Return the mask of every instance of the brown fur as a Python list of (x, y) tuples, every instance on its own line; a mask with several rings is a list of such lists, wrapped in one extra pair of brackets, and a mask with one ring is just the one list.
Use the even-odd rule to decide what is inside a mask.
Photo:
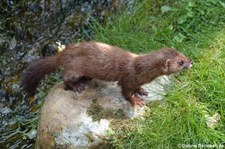
[(65, 85), (70, 86), (74, 91), (82, 92), (85, 88), (85, 82), (90, 79), (94, 78), (107, 81), (118, 81), (118, 84), (122, 87), (122, 92), (126, 100), (130, 101), (133, 104), (143, 105), (143, 102), (136, 96), (137, 94), (144, 95), (148, 94), (140, 86), (151, 81), (157, 77), (163, 75), (168, 75), (182, 70), (191, 67), (192, 61), (174, 49), (170, 48), (166, 48), (153, 52), (149, 54), (138, 55), (121, 49), (117, 47), (111, 46), (103, 43), (93, 42), (82, 42), (84, 43), (68, 45), (64, 51), (60, 52), (56, 55), (44, 58), (39, 60), (35, 63), (29, 66), (25, 71), (23, 78), (23, 83), (27, 92), (29, 93), (29, 95), (33, 94), (40, 80), (44, 75), (53, 71), (59, 66), (63, 68), (63, 78)]

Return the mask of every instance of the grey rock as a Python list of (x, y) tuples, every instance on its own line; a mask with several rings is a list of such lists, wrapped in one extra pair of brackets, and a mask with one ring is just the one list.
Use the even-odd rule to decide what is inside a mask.
[[(65, 90), (62, 82), (54, 86), (48, 95), (42, 109), (37, 132), (37, 138), (35, 147), (36, 149), (49, 148), (87, 148), (94, 147), (102, 145), (102, 140), (106, 139), (109, 132), (113, 132), (112, 127), (113, 127), (111, 121), (115, 119), (121, 121), (129, 119), (143, 115), (146, 107), (140, 107), (136, 106), (134, 107), (127, 101), (123, 98), (120, 91), (120, 87), (118, 87), (116, 82), (105, 82), (96, 80), (92, 80), (87, 86), (85, 91), (80, 94), (69, 90)], [(145, 85), (144, 88), (149, 91), (154, 86), (158, 88), (162, 92), (164, 89), (160, 86), (164, 85), (169, 82), (168, 79), (160, 79), (159, 77), (158, 84), (156, 80), (154, 83)], [(145, 97), (146, 103), (152, 100), (161, 99), (162, 97), (156, 93), (158, 91), (154, 91), (149, 93), (148, 97)]]

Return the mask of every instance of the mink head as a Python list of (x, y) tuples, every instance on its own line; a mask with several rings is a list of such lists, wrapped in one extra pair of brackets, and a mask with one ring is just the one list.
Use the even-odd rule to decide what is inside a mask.
[(161, 50), (162, 54), (164, 57), (164, 63), (162, 69), (163, 73), (167, 75), (177, 72), (185, 70), (191, 67), (192, 67), (193, 62), (192, 61), (192, 60), (188, 58), (181, 53), (175, 50), (175, 49), (170, 48), (166, 48)]

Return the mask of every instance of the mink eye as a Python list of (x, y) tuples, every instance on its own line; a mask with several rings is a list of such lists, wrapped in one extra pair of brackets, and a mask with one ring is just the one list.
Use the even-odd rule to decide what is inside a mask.
[(178, 64), (182, 66), (184, 63), (184, 61), (183, 60), (179, 60)]

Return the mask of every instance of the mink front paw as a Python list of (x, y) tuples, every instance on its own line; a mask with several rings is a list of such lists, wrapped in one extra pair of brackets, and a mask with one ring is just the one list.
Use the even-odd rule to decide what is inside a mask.
[(131, 98), (131, 102), (133, 106), (137, 105), (141, 107), (143, 107), (145, 104), (144, 100), (141, 98), (137, 96), (132, 96)]
[(148, 92), (142, 88), (140, 86), (135, 92), (135, 94), (139, 94), (141, 96), (147, 96), (148, 94)]

